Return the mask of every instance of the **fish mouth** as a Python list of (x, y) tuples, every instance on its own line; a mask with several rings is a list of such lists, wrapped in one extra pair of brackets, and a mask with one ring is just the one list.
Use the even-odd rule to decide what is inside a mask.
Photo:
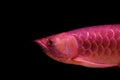
[(40, 40), (35, 40), (36, 44), (37, 42), (39, 46), (40, 44), (40, 46), (45, 52), (48, 51), (49, 51), (49, 50), (44, 41)]
[(62, 58), (65, 56), (62, 54), (57, 50), (51, 50), (46, 46), (44, 41), (40, 40), (42, 41), (39, 41), (39, 43), (44, 52), (48, 52), (52, 51), (52, 53), (50, 53), (56, 57), (61, 58)]

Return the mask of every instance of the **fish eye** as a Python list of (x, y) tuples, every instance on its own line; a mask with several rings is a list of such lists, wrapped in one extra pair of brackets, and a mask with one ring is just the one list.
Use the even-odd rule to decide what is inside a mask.
[(47, 44), (49, 45), (47, 46), (53, 46), (53, 41), (50, 39), (49, 39)]

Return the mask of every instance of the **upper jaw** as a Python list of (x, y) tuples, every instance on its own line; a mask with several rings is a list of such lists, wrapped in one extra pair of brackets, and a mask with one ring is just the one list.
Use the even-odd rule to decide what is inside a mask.
[(48, 51), (49, 50), (45, 43), (45, 41), (41, 39), (37, 40), (35, 40), (36, 44), (37, 42), (39, 46), (40, 44), (40, 46), (43, 50)]

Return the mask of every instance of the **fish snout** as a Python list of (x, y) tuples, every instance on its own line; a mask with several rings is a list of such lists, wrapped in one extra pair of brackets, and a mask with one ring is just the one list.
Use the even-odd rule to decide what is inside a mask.
[(40, 45), (40, 46), (43, 50), (47, 50), (48, 51), (49, 50), (47, 46), (47, 39), (43, 39), (45, 38), (41, 39), (38, 39), (34, 41), (39, 45)]

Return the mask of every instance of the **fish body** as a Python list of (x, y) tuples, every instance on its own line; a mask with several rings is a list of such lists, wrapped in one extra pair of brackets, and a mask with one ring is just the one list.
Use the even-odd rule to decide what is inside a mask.
[(41, 46), (43, 50), (47, 55), (53, 59), (58, 61), (61, 62), (68, 64), (81, 65), (86, 67), (97, 68), (104, 68), (116, 66), (120, 66), (120, 24), (116, 24), (112, 25), (104, 25), (94, 26), (77, 29), (70, 31), (64, 32), (54, 35), (50, 36), (40, 39), (36, 39), (35, 42), (36, 42)]

